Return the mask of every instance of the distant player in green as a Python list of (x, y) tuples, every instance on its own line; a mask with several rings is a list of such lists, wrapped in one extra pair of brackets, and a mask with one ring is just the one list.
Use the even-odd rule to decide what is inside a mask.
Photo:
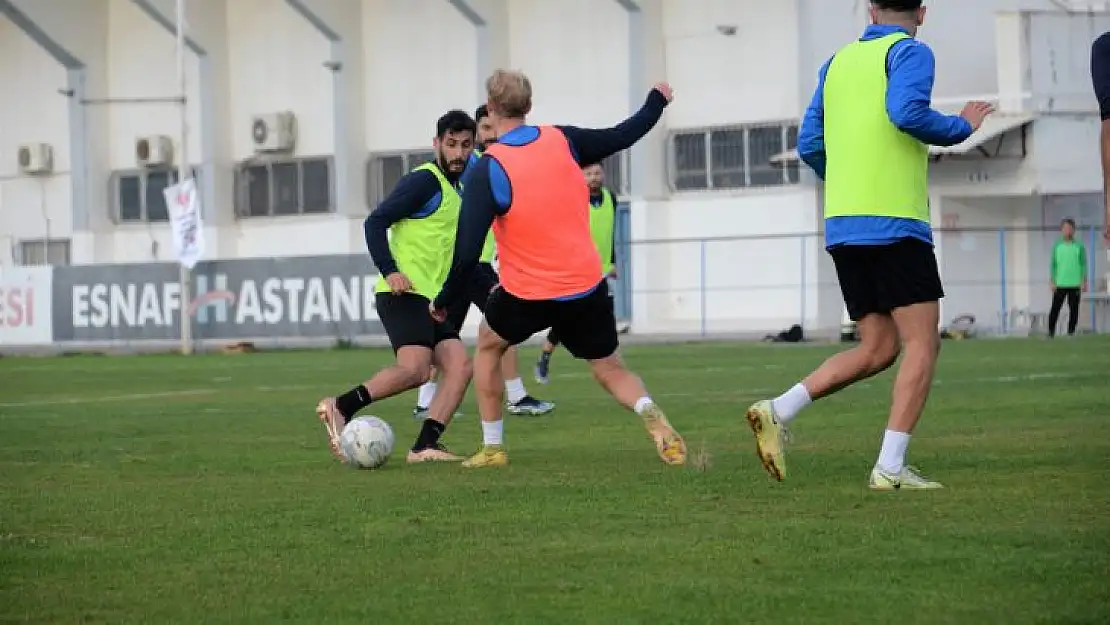
[[(601, 164), (594, 164), (582, 169), (590, 194), (590, 228), (594, 243), (602, 260), (602, 270), (605, 278), (610, 280), (617, 277), (615, 258), (614, 238), (616, 197), (614, 193), (604, 186), (604, 171)], [(549, 381), (550, 360), (555, 349), (561, 341), (557, 331), (553, 329), (548, 333), (539, 358), (535, 366), (535, 377), (538, 382), (546, 385)], [(609, 306), (613, 306), (613, 289), (609, 288)]]
[(332, 453), (339, 457), (338, 437), (344, 427), (359, 411), (373, 403), (418, 387), (429, 379), (434, 364), (442, 373), (439, 389), (424, 418), (422, 428), (406, 459), (411, 462), (462, 460), (445, 449), (439, 440), (463, 397), (471, 377), (471, 363), (456, 328), (445, 322), (437, 322), (427, 313), (430, 302), (440, 290), (451, 266), (461, 205), (459, 183), (474, 143), (476, 124), (466, 112), (453, 109), (438, 119), (434, 143), (436, 158), (407, 174), (365, 221), (365, 235), (369, 252), (381, 275), (375, 290), (375, 308), (396, 355), (396, 362), (340, 396), (323, 398), (317, 406), (317, 416), (327, 425)]
[(1074, 335), (1077, 327), (1080, 297), (1081, 291), (1087, 290), (1087, 259), (1085, 247), (1074, 238), (1076, 226), (1074, 221), (1069, 218), (1062, 221), (1061, 228), (1061, 238), (1056, 241), (1052, 251), (1050, 272), (1053, 295), (1048, 321), (1048, 334), (1050, 338), (1055, 336), (1058, 318), (1066, 299), (1069, 311), (1068, 326), (1068, 335)]

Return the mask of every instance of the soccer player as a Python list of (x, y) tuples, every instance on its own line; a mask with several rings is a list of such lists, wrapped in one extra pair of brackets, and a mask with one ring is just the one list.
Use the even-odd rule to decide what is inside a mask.
[(639, 378), (624, 367), (618, 353), (618, 338), (606, 281), (601, 278), (601, 261), (592, 240), (585, 206), (589, 195), (580, 166), (595, 163), (636, 143), (658, 122), (671, 98), (671, 87), (662, 83), (652, 90), (640, 111), (616, 127), (602, 130), (529, 125), (524, 121), (532, 106), (531, 83), (522, 73), (498, 70), (486, 82), (489, 112), (497, 128), (498, 142), (489, 147), (467, 178), (455, 252), (449, 276), (432, 306), (432, 315), (443, 319), (451, 302), (463, 297), (471, 273), (478, 260), (484, 239), (492, 224), (500, 262), (500, 283), (487, 302), (484, 322), (489, 328), (480, 337), (475, 359), (475, 380), (483, 432), (483, 448), (462, 465), (466, 467), (493, 467), (507, 464), (500, 411), (502, 386), (498, 374), (498, 362), (506, 350), (542, 330), (555, 327), (571, 355), (588, 361), (597, 380), (619, 403), (640, 415), (664, 463), (681, 466), (686, 460), (685, 443), (647, 392)]
[(1102, 170), (1104, 181), (1105, 228), (1104, 235), (1106, 241), (1110, 244), (1110, 31), (1097, 38), (1092, 47), (1091, 69), (1093, 86), (1099, 105), (1101, 120), (1100, 141)]
[[(615, 216), (615, 195), (604, 184), (604, 171), (600, 162), (586, 166), (582, 169), (589, 191), (589, 206), (590, 228), (594, 243), (601, 259), (603, 276), (608, 280), (616, 277), (614, 238)], [(549, 380), (550, 359), (555, 349), (561, 342), (557, 330), (551, 329), (547, 335), (539, 358), (535, 366), (535, 379), (542, 384), (547, 384)], [(611, 307), (615, 304), (610, 282), (609, 302)]]
[(939, 489), (942, 484), (926, 479), (905, 463), (906, 450), (929, 393), (939, 350), (939, 300), (944, 295), (933, 247), (927, 182), (929, 145), (954, 145), (967, 139), (993, 110), (986, 102), (969, 102), (959, 116), (947, 116), (930, 108), (936, 61), (929, 47), (914, 38), (926, 14), (921, 0), (870, 0), (871, 22), (860, 39), (842, 48), (820, 69), (818, 86), (803, 119), (799, 137), (799, 155), (825, 182), (825, 244), (832, 258), (850, 318), (858, 324), (859, 346), (834, 356), (778, 398), (754, 404), (746, 411), (765, 470), (781, 481), (785, 475), (782, 436), (784, 428), (808, 404), (889, 368), (902, 353), (902, 361), (895, 381), (889, 417), (879, 456), (869, 478), (873, 490)]
[[(457, 330), (461, 329), (472, 304), (483, 312), (490, 293), (499, 281), (493, 263), (497, 252), (492, 230), (485, 239), (479, 261), (472, 275), (467, 291), (467, 297), (456, 300), (448, 312), (447, 322)], [(536, 399), (529, 395), (519, 373), (518, 351), (514, 346), (507, 350), (501, 360), (500, 366), (507, 396), (507, 407), (510, 414), (540, 416), (550, 412), (555, 408), (553, 403)], [(477, 126), (477, 147), (470, 155), (468, 169), (478, 162), (482, 152), (497, 140), (494, 126), (489, 117), (486, 104), (477, 108), (475, 115)], [(438, 383), (434, 379), (421, 386), (414, 416), (423, 416), (434, 397)], [(465, 172), (461, 182), (466, 183)]]
[(1048, 320), (1048, 337), (1053, 338), (1056, 332), (1056, 327), (1063, 304), (1067, 301), (1069, 312), (1067, 332), (1070, 337), (1075, 334), (1078, 321), (1081, 292), (1087, 290), (1087, 260), (1085, 247), (1075, 239), (1076, 224), (1072, 219), (1068, 218), (1061, 222), (1061, 237), (1053, 246), (1050, 265), (1051, 286), (1053, 293)]
[(456, 329), (427, 315), (429, 302), (440, 289), (450, 266), (461, 205), (458, 184), (473, 146), (476, 124), (466, 112), (453, 109), (438, 119), (434, 144), (436, 160), (418, 167), (404, 177), (365, 222), (365, 233), (368, 250), (381, 275), (376, 287), (375, 306), (397, 358), (395, 364), (380, 371), (368, 381), (339, 396), (324, 398), (317, 406), (317, 415), (328, 427), (331, 450), (338, 458), (338, 437), (346, 423), (362, 409), (375, 402), (420, 386), (429, 378), (434, 363), (442, 372), (442, 381), (415, 442), (407, 456), (408, 463), (462, 460), (444, 447), (439, 440), (462, 399), (471, 378), (471, 363)]

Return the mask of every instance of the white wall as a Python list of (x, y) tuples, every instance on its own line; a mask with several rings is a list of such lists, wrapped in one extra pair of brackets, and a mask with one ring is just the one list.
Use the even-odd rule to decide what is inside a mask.
[(641, 242), (633, 246), (633, 325), (635, 332), (775, 332), (794, 323), (811, 322), (817, 317), (818, 287), (818, 266), (823, 260), (823, 243), (816, 234), (815, 195), (811, 189), (784, 189), (741, 195), (697, 196), (663, 202), (633, 202), (632, 239)]
[[(0, 209), (0, 264), (8, 264), (20, 240), (67, 237), (72, 224), (68, 118), (68, 100), (57, 92), (66, 86), (66, 71), (33, 41), (7, 20), (0, 19), (0, 58), (9, 60), (0, 64), (0, 85), (4, 94), (0, 99), (0, 190), (4, 198)], [(45, 142), (53, 147), (55, 175), (47, 177), (29, 177), (21, 175), (18, 168), (17, 153), (19, 144)]]
[[(676, 90), (676, 100), (668, 112), (667, 125), (672, 128), (682, 128), (797, 118), (801, 108), (795, 77), (799, 66), (797, 0), (699, 0), (664, 0), (663, 5), (663, 43), (666, 59), (666, 73)], [(737, 26), (737, 33), (726, 37), (717, 30), (717, 26)]]
[(330, 54), (329, 44), (310, 24), (296, 13), (282, 0), (235, 0), (227, 3), (227, 19), (231, 92), (231, 126), (233, 159), (237, 161), (253, 156), (250, 128), (252, 115), (284, 111), (292, 111), (298, 119), (297, 155), (330, 155), (334, 151), (332, 74), (324, 65)]
[(510, 32), (509, 36), (511, 65), (527, 73), (532, 83), (535, 99), (532, 117), (535, 122), (597, 127), (613, 126), (627, 116), (629, 105), (628, 88), (628, 21), (626, 12), (614, 2), (599, 2), (595, 0), (562, 0), (558, 2), (543, 0), (516, 0), (509, 3)]

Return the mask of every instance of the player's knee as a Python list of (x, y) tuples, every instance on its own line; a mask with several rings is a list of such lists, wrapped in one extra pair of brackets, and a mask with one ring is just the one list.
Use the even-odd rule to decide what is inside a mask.
[(876, 374), (882, 372), (892, 366), (897, 359), (901, 350), (900, 343), (896, 335), (888, 337), (887, 336), (879, 337), (863, 346), (866, 351), (869, 373)]

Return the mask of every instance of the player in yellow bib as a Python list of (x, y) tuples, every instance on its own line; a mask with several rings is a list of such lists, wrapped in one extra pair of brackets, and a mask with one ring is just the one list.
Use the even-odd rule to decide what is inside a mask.
[[(589, 210), (591, 235), (602, 261), (602, 271), (605, 278), (610, 280), (617, 277), (615, 259), (614, 236), (616, 205), (616, 196), (604, 184), (604, 171), (601, 164), (595, 164), (582, 168), (589, 190), (590, 198)], [(542, 384), (549, 384), (550, 362), (553, 352), (560, 342), (559, 334), (553, 328), (548, 333), (534, 369), (535, 379)], [(610, 284), (609, 293), (609, 304), (613, 306), (613, 289)]]
[[(496, 243), (491, 229), (486, 237), (478, 263), (471, 277), (466, 298), (456, 299), (448, 313), (447, 322), (457, 329), (461, 328), (472, 305), (483, 312), (490, 293), (500, 280), (493, 265), (496, 258)], [(553, 402), (536, 399), (529, 394), (519, 373), (519, 361), (517, 348), (512, 347), (503, 355), (500, 365), (506, 391), (507, 408), (511, 415), (538, 416), (551, 412), (554, 408)], [(497, 140), (496, 132), (490, 120), (485, 104), (476, 109), (475, 118), (477, 125), (477, 142), (479, 147), (470, 155), (469, 164), (476, 162), (482, 151)], [(417, 405), (413, 412), (415, 418), (421, 418), (436, 395), (438, 384), (433, 378), (420, 388)]]
[(932, 243), (928, 182), (928, 145), (955, 145), (967, 139), (993, 109), (984, 102), (970, 102), (959, 116), (945, 115), (929, 107), (935, 76), (935, 60), (930, 47), (914, 38), (926, 14), (921, 0), (870, 0), (871, 24), (860, 39), (839, 50), (820, 70), (818, 85), (799, 132), (799, 155), (825, 182), (825, 242), (835, 266), (846, 307), (860, 334), (859, 346), (834, 356), (778, 398), (755, 403), (746, 413), (757, 440), (757, 451), (766, 470), (777, 479), (784, 479), (783, 429), (807, 405), (887, 369), (902, 355), (882, 445), (870, 475), (870, 489), (881, 491), (934, 490), (942, 485), (924, 477), (905, 462), (907, 447), (928, 396), (939, 351), (939, 301), (944, 294)]
[(439, 439), (460, 404), (471, 377), (471, 363), (455, 327), (435, 321), (428, 312), (431, 299), (439, 292), (450, 268), (461, 206), (458, 184), (473, 146), (476, 124), (466, 112), (453, 109), (438, 120), (434, 142), (436, 161), (421, 165), (402, 178), (389, 195), (365, 221), (366, 242), (371, 256), (381, 275), (375, 290), (375, 305), (383, 327), (396, 354), (396, 363), (380, 371), (366, 382), (337, 397), (325, 398), (318, 403), (317, 415), (327, 425), (332, 453), (338, 456), (338, 434), (359, 411), (375, 402), (418, 387), (429, 379), (433, 365), (443, 372), (439, 391), (428, 409), (420, 432), (408, 455), (407, 462), (454, 461), (463, 459), (446, 450)]

